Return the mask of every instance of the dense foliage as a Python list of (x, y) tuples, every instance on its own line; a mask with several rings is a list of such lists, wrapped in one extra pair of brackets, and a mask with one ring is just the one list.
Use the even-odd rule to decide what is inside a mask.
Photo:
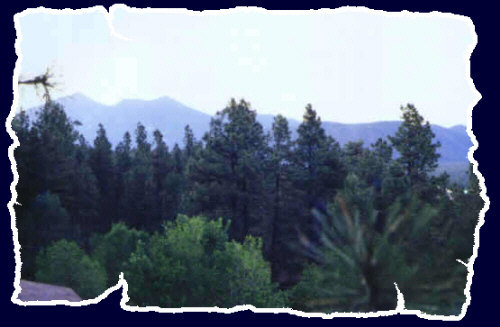
[(39, 252), (36, 262), (37, 271), (36, 274), (36, 280), (47, 283), (58, 284), (73, 288), (83, 298), (91, 298), (100, 295), (106, 288), (106, 273), (104, 269), (98, 262), (86, 255), (82, 249), (73, 241), (67, 241), (63, 239), (52, 244)]
[(203, 307), (211, 306), (230, 307), (240, 304), (250, 304), (260, 307), (280, 307), (284, 305), (285, 297), (271, 282), (270, 268), (261, 253), (262, 243), (259, 239), (248, 236), (243, 243), (228, 240), (226, 229), (221, 219), (209, 221), (200, 217), (189, 218), (181, 214), (174, 222), (167, 222), (163, 231), (153, 234), (148, 242), (140, 241), (126, 264), (125, 277), (129, 283), (129, 291), (132, 303), (142, 305), (154, 305), (164, 307), (184, 307), (188, 306)]
[(16, 213), (22, 259), (22, 277), (72, 287), (84, 297), (92, 297), (117, 282), (119, 273), (124, 271), (132, 304), (169, 307), (190, 306), (211, 306), (228, 307), (238, 304), (252, 304), (258, 307), (291, 307), (307, 311), (370, 311), (394, 309), (396, 304), (395, 282), (405, 296), (407, 307), (432, 313), (457, 314), (465, 300), (466, 268), (457, 259), (466, 262), (472, 254), (473, 234), (482, 205), (477, 180), (470, 171), (462, 186), (450, 183), (446, 174), (436, 175), (439, 146), (429, 125), (411, 104), (401, 108), (403, 121), (396, 135), (369, 145), (353, 141), (342, 147), (323, 130), (321, 120), (310, 104), (306, 106), (303, 121), (293, 139), (285, 117), (276, 115), (271, 131), (265, 132), (248, 102), (231, 100), (227, 107), (216, 114), (202, 140), (196, 140), (190, 128), (186, 126), (183, 146), (168, 147), (157, 129), (149, 138), (147, 128), (139, 123), (133, 135), (127, 132), (114, 150), (107, 138), (105, 127), (100, 125), (92, 145), (77, 132), (77, 122), (72, 122), (59, 104), (48, 101), (32, 120), (23, 111), (14, 118), (13, 126), (21, 145), (15, 151), (19, 180)]

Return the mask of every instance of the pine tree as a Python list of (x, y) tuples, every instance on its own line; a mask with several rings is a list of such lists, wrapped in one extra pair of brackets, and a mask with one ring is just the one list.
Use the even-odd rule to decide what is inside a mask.
[(198, 146), (198, 143), (195, 138), (192, 130), (189, 125), (186, 125), (184, 131), (185, 131), (184, 138), (184, 143), (185, 161), (186, 161), (191, 157), (193, 156), (197, 146)]
[(433, 143), (434, 134), (428, 121), (424, 123), (424, 119), (418, 112), (415, 106), (408, 103), (405, 107), (401, 107), (403, 121), (398, 130), (395, 136), (389, 136), (389, 140), (400, 155), (399, 161), (404, 168), (410, 182), (411, 188), (416, 192), (420, 194), (426, 191), (423, 189), (428, 179), (428, 174), (434, 171), (437, 166), (438, 160), (440, 156), (436, 151), (440, 146), (439, 142)]
[(38, 174), (41, 180), (41, 185), (42, 191), (49, 190), (55, 194), (59, 194), (64, 204), (69, 201), (69, 196), (71, 185), (69, 176), (74, 173), (72, 170), (75, 151), (75, 143), (79, 134), (75, 131), (73, 123), (67, 116), (62, 106), (53, 102), (47, 102), (41, 110), (37, 113), (37, 117), (32, 126), (33, 136), (32, 143), (35, 150), (33, 156), (37, 163)]
[(454, 256), (465, 262), (467, 262), (472, 255), (475, 229), (478, 223), (480, 211), (484, 205), (484, 202), (480, 196), (480, 189), (478, 180), (472, 169), (472, 164), (469, 164), (468, 181), (466, 188), (456, 185), (450, 188), (447, 197), (443, 197), (440, 204), (440, 216), (448, 218), (444, 223), (448, 229), (442, 237), (449, 242), (448, 247), (454, 250)]
[(136, 147), (133, 152), (132, 163), (131, 168), (126, 177), (126, 185), (127, 194), (124, 195), (128, 205), (129, 215), (131, 220), (128, 222), (132, 227), (145, 230), (153, 230), (159, 227), (159, 222), (154, 221), (153, 175), (151, 157), (151, 146), (147, 140), (147, 132), (144, 126), (139, 122), (135, 131), (136, 137)]
[(32, 127), (33, 138), (32, 145), (37, 149), (34, 154), (41, 188), (40, 193), (47, 191), (59, 196), (62, 205), (69, 213), (74, 230), (74, 235), (67, 236), (74, 239), (78, 238), (81, 243), (89, 233), (97, 218), (97, 205), (99, 196), (95, 178), (83, 155), (80, 162), (77, 158), (77, 152), (78, 148), (76, 142), (79, 138), (79, 134), (75, 129), (75, 123), (68, 118), (62, 106), (56, 103), (48, 101), (38, 113), (37, 118)]
[(269, 256), (271, 263), (272, 280), (280, 283), (281, 286), (285, 287), (292, 283), (300, 270), (300, 261), (297, 255), (299, 245), (296, 228), (297, 222), (295, 213), (297, 209), (295, 199), (298, 195), (293, 186), (291, 177), (292, 151), (292, 146), (291, 135), (286, 118), (281, 115), (277, 115), (274, 119), (271, 136), (271, 160), (270, 160), (272, 176), (271, 183), (269, 187), (273, 195), (273, 211), (269, 213), (270, 221), (267, 228), (270, 234), (269, 247)]
[(196, 167), (200, 154), (203, 150), (203, 146), (202, 142), (197, 141), (190, 126), (186, 125), (185, 127), (183, 157), (183, 176), (184, 186), (180, 201), (179, 212), (189, 215), (193, 215), (197, 214), (196, 210), (197, 206), (194, 202), (195, 200), (193, 196), (196, 186), (194, 181), (189, 177), (193, 167)]
[(75, 239), (86, 249), (89, 247), (88, 241), (91, 234), (95, 231), (94, 229), (101, 223), (99, 213), (99, 192), (96, 179), (92, 171), (87, 162), (78, 163), (74, 160), (72, 170), (73, 173), (67, 183), (73, 183), (70, 189), (69, 198), (63, 204), (70, 214), (74, 228), (73, 231), (74, 235), (68, 238)]
[(94, 141), (94, 146), (90, 152), (90, 157), (89, 164), (96, 178), (99, 192), (99, 222), (95, 227), (98, 232), (108, 231), (114, 221), (117, 213), (115, 209), (115, 191), (114, 186), (113, 161), (113, 154), (111, 144), (107, 138), (105, 129), (102, 124), (99, 124), (97, 135)]
[(303, 121), (298, 128), (298, 136), (295, 142), (293, 157), (294, 170), (293, 175), (295, 187), (302, 191), (301, 198), (296, 200), (301, 202), (302, 212), (297, 214), (301, 217), (300, 228), (300, 232), (306, 241), (306, 247), (317, 243), (320, 232), (318, 229), (319, 225), (311, 214), (311, 209), (315, 207), (324, 207), (327, 200), (333, 197), (336, 191), (340, 186), (345, 174), (340, 159), (340, 146), (331, 138), (326, 136), (325, 132), (321, 125), (321, 121), (316, 112), (309, 103), (305, 109)]
[[(449, 256), (443, 256), (444, 252), (431, 245), (428, 231), (438, 213), (436, 209), (413, 196), (403, 195), (387, 208), (386, 223), (381, 230), (377, 225), (379, 211), (374, 208), (374, 187), (364, 187), (362, 181), (352, 172), (346, 179), (344, 188), (340, 191), (326, 213), (318, 211), (314, 212), (324, 224), (321, 246), (311, 253), (319, 264), (310, 266), (304, 272), (303, 279), (292, 292), (295, 306), (308, 311), (338, 312), (353, 311), (371, 311), (390, 310), (395, 308), (397, 296), (394, 282), (405, 296), (406, 308), (419, 309), (431, 313), (448, 313), (449, 309), (456, 305), (457, 294), (440, 294), (444, 285), (456, 281), (455, 276), (446, 276), (440, 264), (441, 273), (432, 268), (442, 259), (448, 263)], [(441, 301), (443, 306), (434, 306)]]
[(14, 150), (14, 156), (16, 161), (16, 165), (19, 178), (16, 188), (17, 194), (17, 198), (16, 202), (21, 205), (16, 207), (16, 212), (21, 212), (24, 204), (26, 206), (37, 194), (43, 187), (41, 184), (41, 177), (36, 166), (36, 156), (37, 150), (34, 146), (34, 139), (36, 136), (30, 126), (30, 118), (25, 111), (22, 111), (15, 116), (12, 122), (12, 127), (21, 145)]
[(184, 153), (176, 142), (172, 150), (172, 164), (170, 173), (168, 174), (165, 183), (166, 183), (167, 197), (168, 195), (169, 210), (168, 219), (173, 220), (180, 212), (181, 214), (181, 209), (183, 198), (182, 194), (185, 192), (186, 186), (185, 169), (186, 163)]
[(118, 169), (118, 173), (123, 174), (127, 172), (130, 168), (132, 159), (131, 158), (131, 137), (129, 132), (125, 132), (123, 139), (117, 146), (115, 151), (116, 153), (116, 165)]
[(159, 222), (167, 219), (168, 215), (168, 206), (166, 196), (167, 189), (166, 188), (166, 180), (167, 176), (172, 169), (173, 164), (168, 147), (163, 140), (163, 135), (159, 130), (155, 130), (154, 133), (155, 148), (152, 152), (152, 168), (154, 187), (153, 193), (155, 197), (155, 206), (154, 211), (156, 216), (155, 220)]
[(196, 183), (196, 190), (193, 195), (200, 212), (212, 217), (223, 217), (231, 220), (230, 235), (240, 241), (253, 229), (258, 228), (264, 211), (264, 203), (262, 190), (264, 177), (263, 164), (266, 159), (266, 148), (265, 138), (262, 127), (256, 120), (256, 112), (250, 109), (250, 104), (242, 100), (238, 104), (233, 98), (229, 105), (212, 119), (209, 132), (204, 136), (205, 148), (201, 152), (196, 164), (190, 165), (189, 176), (191, 183)]
[(116, 187), (116, 201), (118, 208), (117, 212), (118, 220), (125, 222), (130, 223), (132, 219), (128, 207), (129, 206), (127, 194), (130, 194), (128, 189), (129, 185), (127, 177), (132, 165), (132, 160), (131, 137), (129, 132), (125, 132), (123, 139), (116, 147), (115, 152), (115, 160), (114, 171)]
[(274, 118), (274, 121), (272, 127), (272, 155), (271, 159), (274, 176), (274, 194), (273, 215), (272, 222), (270, 227), (272, 231), (271, 242), (271, 252), (273, 257), (275, 257), (278, 251), (277, 252), (279, 230), (284, 207), (283, 198), (282, 194), (287, 185), (282, 185), (287, 182), (288, 176), (287, 177), (288, 171), (287, 167), (290, 163), (291, 153), (291, 138), (288, 123), (285, 117), (279, 115)]

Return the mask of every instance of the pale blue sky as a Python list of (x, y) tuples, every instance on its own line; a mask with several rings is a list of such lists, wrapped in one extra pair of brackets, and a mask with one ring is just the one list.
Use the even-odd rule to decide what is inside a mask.
[[(306, 104), (310, 102), (324, 120), (348, 123), (400, 119), (400, 104), (414, 103), (425, 118), (434, 123), (446, 126), (466, 123), (469, 108), (477, 99), (466, 73), (468, 69), (468, 50), (474, 45), (475, 35), (467, 21), (453, 16), (407, 15), (385, 15), (381, 12), (324, 12), (281, 14), (262, 11), (190, 14), (186, 11), (167, 13), (138, 13), (118, 8), (114, 14), (113, 25), (117, 34), (112, 34), (103, 12), (71, 14), (30, 13), (19, 18), (21, 41), (21, 77), (30, 77), (44, 71), (47, 66), (52, 67), (60, 85), (55, 97), (80, 92), (101, 103), (112, 104), (126, 98), (150, 99), (169, 96), (191, 107), (212, 114), (223, 108), (231, 97), (248, 99), (259, 113), (283, 114), (300, 120)], [(21, 92), (21, 105), (28, 106), (33, 102), (31, 91), (24, 88)]]

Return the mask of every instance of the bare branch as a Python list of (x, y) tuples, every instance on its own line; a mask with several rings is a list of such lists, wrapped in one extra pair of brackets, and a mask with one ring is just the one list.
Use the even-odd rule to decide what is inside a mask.
[(29, 85), (33, 85), (37, 91), (39, 87), (43, 87), (44, 93), (43, 97), (46, 102), (50, 101), (50, 91), (54, 88), (56, 84), (53, 82), (52, 83), (53, 75), (47, 67), (47, 71), (43, 74), (27, 80), (22, 80), (18, 82), (18, 84)]

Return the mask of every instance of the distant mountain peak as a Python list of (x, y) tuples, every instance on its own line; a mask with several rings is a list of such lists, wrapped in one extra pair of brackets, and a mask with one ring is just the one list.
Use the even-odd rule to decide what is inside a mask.
[(184, 105), (178, 101), (170, 97), (166, 96), (162, 96), (157, 98), (151, 99), (147, 99), (127, 98), (123, 99), (116, 104), (116, 106), (126, 105), (137, 104), (164, 104), (182, 106), (186, 106)]
[(80, 92), (79, 92), (59, 98), (55, 101), (59, 101), (63, 100), (68, 101), (68, 100), (77, 101), (97, 102), (86, 95)]
[(154, 99), (151, 101), (165, 101), (178, 102), (178, 101), (168, 96), (164, 95), (165, 96), (161, 96)]

